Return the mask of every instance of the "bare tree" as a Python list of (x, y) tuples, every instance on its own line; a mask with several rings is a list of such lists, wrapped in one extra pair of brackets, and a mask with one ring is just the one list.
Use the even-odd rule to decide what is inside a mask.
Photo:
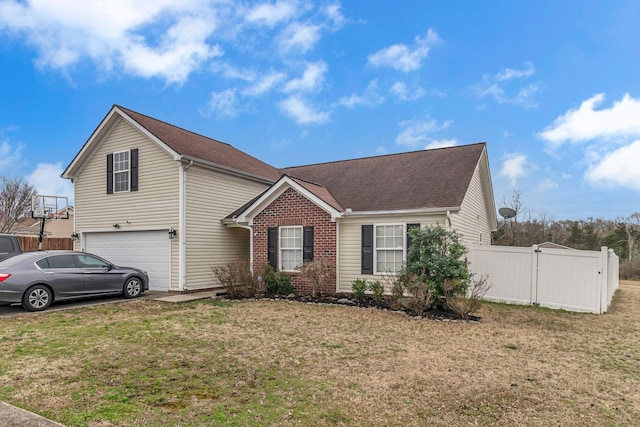
[(637, 212), (630, 215), (627, 219), (627, 225), (626, 229), (628, 249), (628, 259), (631, 260), (635, 258), (639, 251), (637, 239), (640, 234), (640, 212)]
[(10, 232), (14, 227), (18, 220), (26, 216), (30, 213), (32, 196), (36, 194), (35, 189), (32, 185), (28, 184), (24, 178), (9, 178), (4, 176), (0, 178), (0, 232), (5, 233)]

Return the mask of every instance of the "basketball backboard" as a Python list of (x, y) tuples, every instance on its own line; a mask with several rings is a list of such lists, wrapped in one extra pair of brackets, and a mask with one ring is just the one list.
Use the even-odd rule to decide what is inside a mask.
[(33, 195), (32, 200), (32, 204), (31, 209), (33, 218), (50, 219), (69, 219), (68, 198), (64, 196)]

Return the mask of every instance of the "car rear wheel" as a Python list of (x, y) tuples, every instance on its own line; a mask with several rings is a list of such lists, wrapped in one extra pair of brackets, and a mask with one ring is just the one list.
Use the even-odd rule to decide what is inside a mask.
[(28, 289), (23, 296), (22, 300), (22, 304), (25, 310), (30, 311), (43, 311), (51, 305), (52, 299), (52, 294), (49, 288), (45, 286), (41, 285), (37, 285)]
[(130, 278), (125, 282), (123, 290), (123, 296), (126, 298), (135, 298), (140, 296), (142, 292), (142, 283), (140, 279), (134, 277)]

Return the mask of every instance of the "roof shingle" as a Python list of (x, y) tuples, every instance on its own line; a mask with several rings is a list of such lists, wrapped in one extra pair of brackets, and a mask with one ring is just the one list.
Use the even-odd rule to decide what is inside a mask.
[(188, 156), (275, 181), (280, 175), (277, 169), (228, 144), (192, 132), (117, 105), (115, 106), (151, 133), (157, 138), (176, 152), (182, 155)]
[(279, 171), (288, 175), (321, 185), (327, 189), (340, 206), (357, 211), (378, 211), (456, 207), (460, 206), (468, 188), (476, 166), (485, 147), (485, 142), (470, 145), (420, 151), (285, 168)]

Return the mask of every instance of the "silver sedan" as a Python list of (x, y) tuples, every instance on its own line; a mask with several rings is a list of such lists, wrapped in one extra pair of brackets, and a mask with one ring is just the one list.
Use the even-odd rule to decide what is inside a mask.
[(121, 295), (126, 298), (136, 298), (149, 288), (148, 274), (140, 269), (117, 266), (93, 254), (69, 251), (43, 251), (22, 253), (0, 262), (0, 304), (20, 303), (27, 311), (42, 311), (49, 307), (53, 302), (88, 297)]

